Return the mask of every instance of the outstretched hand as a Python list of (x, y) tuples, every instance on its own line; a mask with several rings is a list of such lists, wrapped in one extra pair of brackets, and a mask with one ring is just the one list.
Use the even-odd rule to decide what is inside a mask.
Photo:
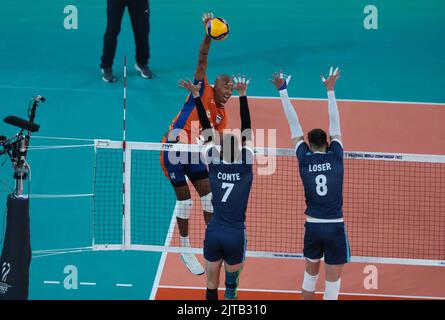
[(203, 20), (204, 25), (206, 25), (208, 21), (214, 18), (214, 14), (213, 13), (209, 13), (205, 12), (207, 13), (203, 13), (202, 18), (202, 22)]
[(287, 89), (287, 87), (290, 81), (291, 77), (291, 75), (284, 75), (281, 69), (279, 73), (275, 72), (272, 76), (272, 78), (271, 80), (275, 86), (279, 91)]
[(242, 96), (246, 96), (248, 86), (250, 82), (250, 78), (246, 80), (246, 76), (245, 75), (241, 76), (239, 73), (238, 76), (232, 76), (235, 86), (234, 85), (234, 90), (237, 90), (240, 97)]
[(199, 82), (196, 84), (195, 84), (188, 79), (186, 80), (181, 79), (178, 84), (179, 84), (179, 86), (184, 88), (189, 91), (190, 91), (193, 97), (196, 98), (200, 96), (201, 82)]
[(332, 65), (330, 68), (329, 75), (327, 79), (322, 75), (320, 76), (323, 83), (328, 91), (334, 91), (335, 84), (336, 82), (340, 77), (340, 69), (337, 67), (334, 71)]

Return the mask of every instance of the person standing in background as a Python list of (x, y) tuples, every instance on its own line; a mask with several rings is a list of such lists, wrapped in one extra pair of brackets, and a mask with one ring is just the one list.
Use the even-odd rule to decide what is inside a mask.
[(113, 83), (117, 80), (113, 73), (112, 67), (117, 45), (117, 39), (121, 29), (122, 16), (127, 6), (130, 17), (136, 46), (136, 60), (135, 67), (142, 77), (148, 79), (152, 79), (153, 75), (149, 67), (148, 62), (150, 57), (149, 42), (149, 32), (150, 28), (149, 19), (149, 0), (107, 0), (107, 25), (104, 37), (104, 44), (100, 67), (102, 71), (102, 79), (107, 82)]

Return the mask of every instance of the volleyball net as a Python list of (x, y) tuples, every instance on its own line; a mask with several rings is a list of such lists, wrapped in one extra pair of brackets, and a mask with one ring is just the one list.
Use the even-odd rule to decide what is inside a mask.
[[(343, 210), (353, 261), (359, 262), (431, 265), (445, 265), (445, 156), (362, 152), (344, 152), (344, 173)], [(176, 201), (174, 190), (163, 172), (160, 162), (160, 154), (166, 151), (176, 155), (186, 152), (200, 153), (202, 146), (196, 145), (126, 142), (126, 153), (122, 152), (123, 145), (121, 141), (95, 140), (95, 167), (93, 207), (93, 250), (138, 250), (168, 252), (185, 252), (202, 253), (205, 227), (200, 199), (190, 182), (193, 206), (189, 224), (189, 235), (192, 248), (180, 248), (178, 230), (173, 212)], [(302, 258), (305, 215), (305, 203), (303, 186), (299, 176), (298, 163), (293, 149), (265, 148), (255, 148), (254, 179), (250, 195), (246, 221), (247, 241), (247, 257)]]

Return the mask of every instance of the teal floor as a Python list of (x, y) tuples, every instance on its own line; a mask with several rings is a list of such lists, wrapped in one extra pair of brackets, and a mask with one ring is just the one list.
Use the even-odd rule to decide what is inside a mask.
[[(128, 140), (158, 142), (186, 96), (177, 86), (177, 80), (193, 76), (198, 50), (203, 34), (200, 16), (203, 11), (211, 11), (227, 19), (232, 29), (228, 40), (212, 44), (208, 67), (208, 78), (213, 79), (220, 73), (244, 73), (252, 78), (248, 94), (258, 96), (276, 96), (275, 88), (267, 81), (272, 72), (282, 69), (293, 75), (291, 96), (323, 98), (325, 94), (318, 77), (334, 63), (343, 69), (343, 77), (337, 88), (338, 98), (379, 100), (445, 102), (445, 41), (445, 4), (442, 0), (412, 1), (373, 1), (379, 10), (379, 30), (364, 30), (363, 25), (363, 9), (369, 1), (284, 0), (277, 2), (263, 0), (251, 1), (151, 1), (150, 64), (155, 74), (154, 80), (142, 80), (134, 70), (134, 43), (128, 15), (124, 19), (114, 67), (120, 81), (115, 84), (104, 83), (100, 78), (99, 62), (106, 19), (106, 0), (75, 0), (68, 3), (78, 7), (79, 21), (78, 30), (65, 30), (63, 26), (65, 3), (57, 0), (26, 1), (2, 3), (0, 15), (0, 118), (12, 114), (26, 118), (28, 98), (39, 93), (48, 99), (38, 110), (36, 121), (42, 126), (39, 135), (64, 137), (122, 139), (122, 77), (123, 55), (128, 56)], [(30, 299), (148, 299), (161, 254), (142, 252), (87, 252), (32, 259), (30, 281)], [(32, 246), (34, 250), (90, 246), (92, 237), (92, 198), (74, 199), (31, 199), (31, 220)], [(31, 193), (45, 194), (76, 193), (92, 193), (93, 151), (86, 149), (36, 151), (29, 154), (32, 167)], [(79, 282), (95, 282), (95, 286), (79, 285), (78, 289), (66, 289), (64, 269), (68, 265), (77, 266)], [(7, 161), (0, 169), (0, 181), (12, 185), (11, 171)], [(14, 128), (1, 123), (0, 134), (11, 135), (15, 133)], [(4, 203), (7, 192), (1, 184), (0, 203)], [(33, 145), (49, 144), (48, 140), (32, 140)], [(132, 283), (133, 287), (116, 287), (115, 283)], [(60, 281), (60, 284), (44, 284), (44, 281)]]

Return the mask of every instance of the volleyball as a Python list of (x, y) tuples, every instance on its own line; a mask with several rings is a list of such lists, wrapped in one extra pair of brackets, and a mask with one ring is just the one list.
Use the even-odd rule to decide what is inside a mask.
[(215, 17), (208, 21), (206, 25), (206, 31), (207, 33), (212, 39), (217, 40), (222, 40), (226, 39), (229, 33), (229, 26), (225, 19), (219, 17)]

